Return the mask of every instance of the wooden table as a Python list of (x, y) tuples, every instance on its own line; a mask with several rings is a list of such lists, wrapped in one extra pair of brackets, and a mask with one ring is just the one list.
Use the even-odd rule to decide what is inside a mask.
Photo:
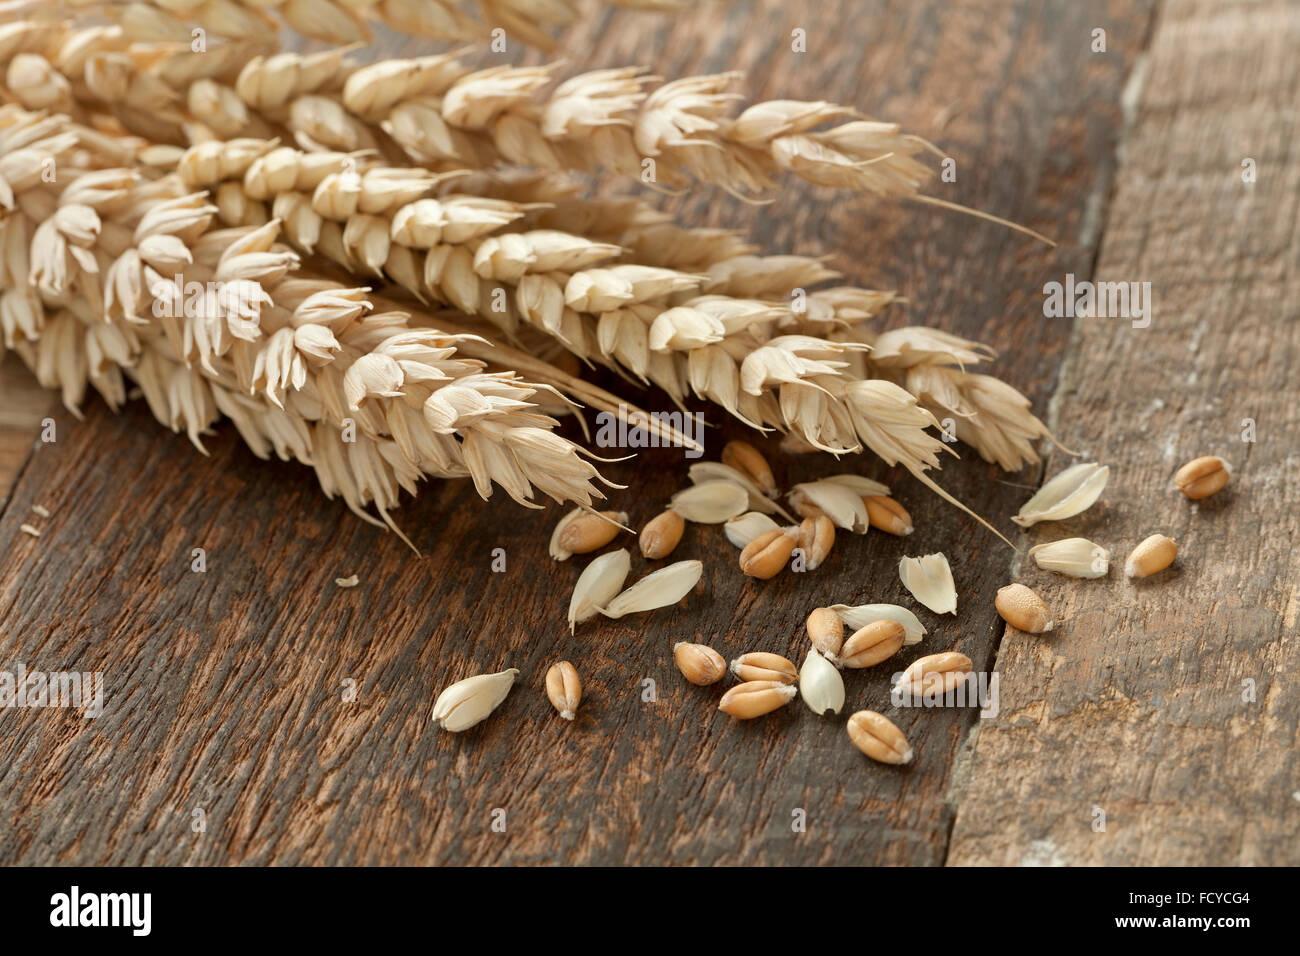
[[(1297, 514), (1300, 324), (1296, 324), (1300, 8), (1286, 2), (925, 2), (889, 0), (788, 3), (703, 4), (679, 18), (603, 13), (563, 37), (574, 67), (643, 62), (664, 76), (739, 68), (747, 95), (849, 102), (935, 141), (956, 161), (957, 178), (934, 192), (1058, 237), (1055, 250), (989, 224), (923, 206), (886, 205), (790, 183), (768, 207), (745, 207), (716, 190), (697, 189), (666, 203), (693, 222), (743, 228), (769, 249), (832, 253), (851, 281), (904, 293), (887, 322), (933, 324), (998, 346), (993, 370), (1025, 391), (1065, 445), (1113, 467), (1104, 500), (1080, 518), (1015, 534), (1016, 553), (910, 479), (865, 456), (845, 466), (891, 483), (919, 526), (910, 539), (841, 536), (825, 568), (761, 583), (742, 578), (718, 528), (690, 527), (677, 555), (706, 562), (698, 591), (675, 609), (566, 631), (564, 610), (581, 562), (551, 563), (545, 543), (560, 510), (527, 513), (499, 495), (484, 505), (466, 483), (432, 483), (398, 515), (424, 557), (325, 499), (305, 468), (259, 462), (223, 427), (204, 458), (135, 403), (118, 417), (92, 402), (84, 420), (16, 393), (25, 374), (6, 365), (0, 460), (9, 489), (0, 521), (0, 669), (103, 671), (107, 701), (98, 720), (59, 709), (0, 711), (0, 863), (228, 864), (517, 863), (1295, 864), (1300, 861)], [(955, 647), (1001, 679), (997, 717), (955, 708), (891, 711), (916, 748), (916, 764), (901, 770), (870, 763), (848, 744), (841, 719), (817, 719), (799, 703), (760, 721), (736, 723), (715, 710), (720, 689), (686, 686), (670, 662), (674, 641), (703, 640), (729, 656), (759, 648), (802, 657), (804, 615), (820, 603), (913, 602), (897, 582), (900, 555), (946, 551), (961, 594), (955, 619), (919, 611), (931, 633), (900, 660)], [(1023, 559), (1024, 546), (1077, 533), (1104, 542), (1117, 560), (1154, 530), (1179, 539), (1178, 569), (1148, 583), (1057, 579)], [(1147, 329), (1116, 318), (1045, 319), (1042, 286), (1065, 277), (1151, 283), (1155, 312)], [(435, 693), (455, 678), (513, 665), (521, 683), (493, 718), (462, 736), (437, 731), (428, 716)], [(968, 451), (942, 470), (943, 484), (1003, 529), (1044, 473), (1003, 474)], [(612, 499), (639, 526), (684, 482), (681, 454), (660, 450), (608, 471), (632, 486)], [(1037, 588), (1057, 612), (1058, 631), (1042, 641), (1007, 632), (991, 606), (996, 588), (1016, 579)], [(1237, 468), (1228, 491), (1197, 506), (1171, 490), (1174, 468), (1198, 454), (1221, 454)], [(588, 689), (576, 723), (558, 720), (541, 691), (545, 668), (560, 657), (576, 662)], [(849, 675), (849, 708), (889, 709), (887, 667)], [(782, 456), (767, 442), (784, 484), (834, 471), (830, 459)], [(743, 429), (725, 423), (708, 437), (712, 454)], [(57, 442), (33, 442), (45, 413), (57, 420)], [(807, 53), (790, 51), (793, 29), (807, 31)], [(206, 573), (191, 571), (192, 548), (207, 552)], [(356, 573), (361, 586), (341, 591), (333, 579)], [(491, 572), (494, 548), (505, 549), (506, 571)]]

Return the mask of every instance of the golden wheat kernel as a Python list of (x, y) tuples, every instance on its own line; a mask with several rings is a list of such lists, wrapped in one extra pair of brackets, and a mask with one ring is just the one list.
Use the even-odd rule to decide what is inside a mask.
[(765, 457), (752, 445), (745, 441), (735, 440), (724, 446), (721, 456), (722, 463), (743, 473), (769, 497), (776, 497), (777, 487), (773, 473)]
[(1205, 456), (1193, 460), (1182, 466), (1175, 475), (1175, 485), (1188, 499), (1197, 500), (1208, 497), (1218, 492), (1227, 484), (1230, 477), (1230, 468), (1224, 460), (1216, 456)]
[(771, 578), (781, 571), (790, 558), (796, 543), (796, 539), (780, 529), (767, 532), (754, 540), (742, 550), (739, 559), (739, 566), (744, 574), (764, 580)]
[(732, 661), (730, 667), (733, 674), (742, 682), (757, 681), (774, 681), (791, 684), (798, 680), (798, 672), (793, 663), (783, 656), (768, 652), (749, 652)]
[(791, 701), (798, 693), (796, 685), (777, 681), (759, 680), (739, 684), (726, 691), (719, 703), (719, 709), (739, 719), (751, 719), (771, 712), (778, 709)]
[(1176, 541), (1161, 534), (1153, 534), (1137, 545), (1129, 555), (1125, 564), (1125, 574), (1131, 578), (1144, 578), (1164, 570), (1170, 566), (1178, 555), (1178, 547)]
[(807, 618), (806, 628), (813, 646), (829, 660), (835, 661), (843, 643), (844, 627), (843, 622), (837, 613), (829, 607), (821, 607), (813, 610)]
[(914, 695), (937, 694), (947, 694), (969, 678), (973, 668), (972, 660), (966, 655), (959, 652), (949, 651), (918, 658), (895, 680), (895, 689), (907, 688)]
[(676, 547), (682, 538), (685, 527), (685, 520), (670, 508), (649, 521), (644, 527), (639, 537), (639, 547), (644, 557), (651, 560), (657, 560), (668, 556)]
[(626, 515), (618, 512), (607, 511), (596, 513), (585, 512), (577, 516), (566, 525), (559, 537), (559, 543), (563, 549), (574, 554), (583, 554), (600, 549), (611, 542), (620, 530), (619, 523), (626, 522)]
[(553, 665), (548, 669), (545, 680), (547, 697), (563, 719), (573, 721), (582, 696), (582, 684), (575, 667), (568, 661), (562, 661)]
[(797, 545), (804, 554), (805, 565), (808, 570), (814, 570), (820, 566), (828, 556), (835, 542), (835, 525), (826, 515), (804, 518), (799, 527), (797, 537)]
[(839, 666), (856, 669), (874, 666), (894, 655), (905, 644), (906, 630), (902, 624), (893, 620), (883, 619), (871, 623), (858, 630), (845, 641), (836, 661)]
[(721, 680), (727, 670), (726, 661), (718, 652), (705, 645), (679, 641), (673, 648), (674, 661), (685, 678), (692, 683), (701, 686), (709, 685)]
[(1053, 620), (1050, 610), (1038, 594), (1023, 584), (1015, 583), (999, 589), (995, 598), (995, 607), (1002, 619), (1016, 629), (1033, 634), (1038, 634), (1053, 630)]
[(881, 495), (863, 496), (871, 526), (894, 535), (903, 536), (913, 533), (913, 524), (910, 515), (902, 505), (890, 497)]
[(881, 714), (864, 709), (851, 715), (846, 726), (851, 741), (861, 752), (876, 761), (893, 765), (909, 764), (914, 756), (912, 748), (899, 728)]

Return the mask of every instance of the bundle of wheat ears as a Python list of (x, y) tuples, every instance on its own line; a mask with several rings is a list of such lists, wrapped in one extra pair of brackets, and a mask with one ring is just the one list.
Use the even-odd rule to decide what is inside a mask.
[[(158, 419), (202, 447), (202, 435), (225, 416), (257, 455), (296, 459), (315, 468), (323, 489), (372, 522), (394, 526), (389, 513), (421, 477), (470, 477), (485, 498), (497, 483), (516, 501), (536, 506), (536, 493), (588, 507), (601, 496), (591, 454), (553, 431), (566, 402), (608, 410), (636, 407), (573, 374), (582, 364), (611, 368), (631, 385), (658, 386), (677, 404), (703, 398), (756, 429), (786, 432), (797, 446), (841, 455), (869, 450), (952, 500), (925, 472), (940, 465), (939, 418), (954, 419), (957, 437), (1008, 471), (1039, 460), (1033, 444), (1047, 433), (1025, 397), (1005, 382), (967, 369), (993, 356), (984, 346), (932, 328), (874, 329), (893, 294), (830, 284), (839, 277), (817, 257), (763, 254), (731, 233), (682, 225), (638, 198), (584, 199), (575, 172), (633, 177), (673, 188), (697, 182), (746, 196), (770, 191), (784, 175), (872, 196), (947, 204), (921, 193), (930, 175), (928, 143), (832, 102), (772, 101), (734, 109), (733, 74), (660, 81), (633, 67), (560, 76), (560, 66), (471, 68), (466, 51), (368, 63), (354, 46), (304, 54), (272, 48), (281, 26), (292, 42), (364, 43), (372, 21), (404, 34), (458, 41), (485, 40), (494, 29), (525, 43), (550, 44), (554, 28), (576, 15), (570, 0), (478, 0), (476, 14), (443, 0), (157, 0), (129, 3), (75, 3), (62, 17), (34, 7), (0, 28), (0, 318), (5, 342), (77, 413), (91, 385), (116, 409), (133, 381)], [(614, 3), (670, 10), (677, 0)]]

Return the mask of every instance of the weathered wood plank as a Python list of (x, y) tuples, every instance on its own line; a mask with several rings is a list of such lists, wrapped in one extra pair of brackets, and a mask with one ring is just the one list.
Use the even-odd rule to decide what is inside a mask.
[[(941, 863), (953, 817), (948, 793), (975, 715), (957, 710), (899, 715), (920, 756), (904, 773), (869, 764), (847, 744), (841, 720), (820, 722), (800, 706), (747, 726), (715, 712), (717, 691), (685, 686), (667, 653), (677, 639), (707, 640), (728, 656), (759, 647), (802, 657), (802, 619), (813, 605), (838, 601), (909, 601), (896, 579), (898, 556), (945, 549), (955, 566), (965, 614), (955, 623), (921, 611), (932, 636), (900, 659), (956, 646), (989, 668), (997, 636), (990, 595), (1004, 579), (1011, 552), (915, 484), (864, 460), (851, 467), (892, 481), (921, 527), (911, 539), (842, 537), (825, 568), (759, 585), (735, 572), (735, 553), (716, 530), (691, 528), (678, 553), (706, 561), (700, 592), (672, 611), (565, 632), (562, 607), (581, 566), (549, 563), (544, 548), (557, 511), (526, 515), (505, 501), (483, 506), (465, 485), (432, 485), (399, 516), (427, 555), (422, 559), (324, 499), (303, 469), (256, 461), (225, 431), (206, 460), (135, 407), (116, 419), (99, 406), (35, 454), (0, 525), (0, 661), (36, 669), (103, 670), (108, 700), (98, 720), (53, 710), (0, 712), (0, 860), (29, 863), (734, 862)], [(837, 2), (791, 16), (785, 3), (706, 5), (675, 21), (605, 16), (574, 31), (566, 47), (595, 66), (637, 60), (668, 76), (734, 66), (747, 72), (747, 94), (851, 101), (945, 144), (958, 161), (959, 179), (939, 194), (1052, 232), (1064, 241), (1055, 252), (989, 225), (924, 208), (890, 208), (797, 186), (768, 208), (744, 208), (716, 191), (696, 190), (672, 201), (691, 220), (746, 227), (771, 250), (834, 251), (852, 282), (899, 287), (915, 304), (890, 322), (926, 321), (1008, 347), (996, 369), (1045, 406), (1069, 328), (1022, 320), (1040, 274), (1089, 270), (1096, 237), (1087, 218), (1105, 194), (1124, 78), (1146, 35), (1149, 3), (1117, 3), (1107, 11), (1112, 56), (1088, 53), (1092, 16), (1074, 4)], [(435, 691), (452, 679), (505, 665), (521, 668), (521, 685), (492, 720), (459, 738), (429, 731), (428, 710)], [(683, 481), (681, 458), (665, 450), (608, 470), (634, 488), (614, 501), (643, 523)], [(962, 461), (945, 469), (944, 483), (1002, 526), (1024, 493), (982, 462)], [(546, 665), (563, 656), (578, 662), (589, 692), (576, 725), (562, 727), (539, 690)], [(55, 512), (39, 542), (18, 535), (12, 514), (39, 495)], [(888, 674), (850, 675), (850, 706), (886, 708)], [(781, 461), (785, 484), (833, 469), (829, 460)], [(789, 53), (789, 30), (808, 29), (809, 53)], [(190, 572), (191, 548), (207, 549), (208, 572)], [(355, 571), (363, 586), (340, 593), (332, 579)], [(491, 549), (505, 549), (508, 572), (490, 574)], [(490, 830), (495, 808), (507, 811), (506, 833)], [(795, 810), (807, 811), (807, 833), (791, 832)], [(710, 433), (712, 454), (739, 428)], [(341, 700), (345, 679), (360, 687), (356, 704)], [(657, 703), (642, 700), (644, 679), (655, 680)], [(195, 809), (206, 813), (206, 833), (191, 832)]]
[[(1150, 282), (1155, 311), (1148, 329), (1122, 319), (1080, 318), (1058, 405), (1062, 440), (1114, 468), (1102, 505), (1070, 522), (1032, 528), (1030, 543), (1079, 534), (1107, 545), (1117, 566), (1135, 543), (1157, 530), (1177, 539), (1182, 553), (1175, 570), (1135, 585), (1115, 566), (1105, 580), (1071, 583), (1026, 566), (1021, 578), (1039, 589), (1063, 622), (1050, 641), (1007, 635), (998, 657), (1004, 714), (980, 728), (972, 783), (957, 816), (950, 863), (1178, 864), (1294, 864), (1300, 861), (1297, 742), (1300, 732), (1295, 675), (1300, 669), (1296, 495), (1300, 425), (1300, 284), (1296, 240), (1300, 179), (1295, 103), (1300, 100), (1300, 8), (1286, 3), (1230, 4), (1179, 1), (1165, 5), (1154, 37), (1138, 116), (1126, 141), (1098, 269), (1099, 280)], [(1218, 453), (1237, 468), (1228, 490), (1196, 505), (1172, 489), (1171, 475), (1186, 459)], [(1242, 161), (1257, 163), (1258, 182), (1242, 182)], [(1242, 442), (1245, 419), (1257, 421), (1258, 442)]]
[(16, 356), (8, 355), (0, 363), (0, 395), (4, 395), (0, 407), (0, 501), (5, 500), (15, 480), (30, 456), (33, 443), (38, 438), (41, 423), (54, 407), (56, 398), (37, 384), (35, 378)]

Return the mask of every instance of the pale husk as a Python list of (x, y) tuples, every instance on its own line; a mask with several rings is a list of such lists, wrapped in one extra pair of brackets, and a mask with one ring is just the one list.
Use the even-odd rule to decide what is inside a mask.
[(899, 573), (902, 583), (919, 602), (937, 614), (956, 614), (957, 597), (951, 569), (945, 556), (940, 552), (917, 558), (909, 557), (900, 558)]
[(1023, 505), (1019, 513), (1011, 519), (1021, 527), (1028, 527), (1039, 522), (1049, 520), (1063, 520), (1077, 515), (1088, 509), (1099, 498), (1107, 483), (1110, 469), (1094, 462), (1077, 464), (1066, 469), (1051, 479)]
[(927, 633), (926, 629), (912, 612), (900, 606), (889, 604), (877, 604), (854, 606), (839, 604), (832, 605), (830, 609), (836, 612), (849, 632), (855, 632), (878, 620), (894, 620), (905, 628), (905, 643), (909, 645), (919, 643)]

